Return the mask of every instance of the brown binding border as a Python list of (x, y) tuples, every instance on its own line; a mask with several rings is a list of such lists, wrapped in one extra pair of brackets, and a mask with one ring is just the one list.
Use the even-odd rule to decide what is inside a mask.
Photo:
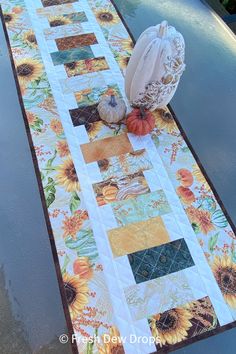
[(24, 106), (16, 71), (14, 63), (13, 55), (11, 49), (10, 42), (5, 22), (1, 5), (0, 6), (0, 16), (4, 32), (7, 45), (12, 68), (13, 73), (16, 85), (17, 93), (20, 106), (24, 122), (27, 135), (32, 157), (39, 190), (41, 200), (50, 243), (57, 276), (60, 293), (62, 301), (63, 308), (68, 329), (69, 340), (71, 344), (73, 354), (78, 354), (78, 349), (76, 343), (71, 340), (74, 333), (67, 302), (63, 282), (59, 261), (52, 229), (49, 217), (41, 179), (40, 172), (35, 151), (31, 134)]
[[(63, 307), (68, 328), (68, 330), (70, 337), (74, 333), (64, 290), (63, 282), (57, 253), (54, 239), (44, 195), (39, 168), (27, 119), (24, 107), (17, 76), (15, 69), (14, 62), (9, 39), (3, 16), (1, 5), (0, 6), (0, 15), (7, 44), (12, 67), (13, 73), (15, 79), (18, 97), (21, 108), (26, 130), (36, 175), (41, 199), (46, 223), (50, 242), (57, 275), (59, 287), (61, 295)], [(194, 157), (197, 163), (213, 192), (216, 199), (226, 216), (230, 225), (236, 234), (236, 228), (217, 192), (210, 180), (205, 170), (193, 148), (173, 110), (169, 104), (168, 106), (187, 145)], [(209, 332), (204, 333), (193, 338), (190, 338), (180, 343), (175, 344), (171, 348), (159, 349), (158, 353), (162, 354), (173, 351), (220, 333), (236, 327), (236, 320), (226, 325), (217, 328)], [(110, 0), (117, 12), (122, 22), (134, 43), (135, 43), (135, 39), (117, 6), (113, 0)], [(78, 354), (78, 350), (75, 343), (71, 343), (73, 354)]]
[[(217, 201), (224, 213), (234, 233), (236, 234), (236, 228), (222, 201), (220, 197), (210, 179), (198, 156), (194, 150), (179, 120), (176, 116), (169, 103), (168, 108), (173, 116), (178, 127), (188, 147), (195, 159), (200, 169), (211, 189)], [(236, 320), (230, 323), (223, 326), (218, 327), (215, 329), (210, 331), (194, 337), (173, 345), (169, 348), (158, 349), (157, 353), (164, 354), (182, 348), (186, 346), (207, 338), (225, 331), (236, 327)], [(110, 0), (110, 1), (116, 10), (122, 22), (131, 38), (134, 43), (137, 43), (127, 24), (114, 0)]]

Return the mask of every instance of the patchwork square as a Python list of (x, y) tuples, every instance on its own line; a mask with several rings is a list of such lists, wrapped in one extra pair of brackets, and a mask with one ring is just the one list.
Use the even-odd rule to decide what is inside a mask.
[(97, 44), (97, 40), (95, 35), (92, 33), (88, 33), (90, 34), (85, 34), (72, 36), (61, 38), (54, 39), (58, 48), (58, 50), (62, 51), (79, 47), (90, 46), (94, 44)]
[(138, 172), (138, 173), (130, 175), (115, 179), (116, 178), (111, 178), (105, 181), (93, 184), (94, 193), (95, 193), (98, 205), (101, 206), (115, 201), (124, 200), (131, 198), (133, 198), (138, 195), (144, 194), (150, 192), (150, 190), (145, 178), (142, 172)]
[(109, 96), (113, 94), (121, 98), (121, 94), (119, 88), (117, 84), (112, 84), (114, 85), (108, 85), (104, 87), (89, 88), (84, 90), (79, 91), (75, 93), (75, 97), (78, 105), (78, 107), (82, 107), (92, 105), (99, 102), (101, 98), (105, 96)]
[[(114, 257), (118, 257), (156, 246), (161, 245), (170, 241), (170, 239), (163, 222), (161, 217), (155, 217), (143, 222), (139, 222), (130, 224), (122, 228), (118, 228), (108, 231), (108, 236), (113, 254)], [(152, 262), (152, 258), (148, 261)]]
[(44, 7), (52, 6), (54, 5), (58, 5), (72, 3), (79, 1), (77, 0), (41, 0)]
[(109, 69), (109, 67), (106, 61), (105, 57), (99, 57), (97, 58), (87, 59), (65, 64), (65, 69), (67, 73), (68, 77), (76, 76), (78, 75), (82, 75), (93, 72), (101, 71)]
[(156, 340), (156, 344), (157, 350), (161, 349), (165, 351), (169, 349), (176, 344), (204, 333), (215, 329), (219, 327), (219, 323), (212, 304), (208, 296), (188, 303), (183, 306), (174, 308), (157, 314), (150, 317), (148, 321), (153, 336)]
[(51, 57), (54, 65), (59, 65), (67, 63), (70, 63), (75, 61), (80, 60), (91, 58), (94, 58), (94, 55), (92, 50), (90, 46), (88, 46), (86, 47), (75, 48), (73, 49), (60, 51), (51, 53)]
[(93, 123), (101, 120), (97, 109), (98, 104), (94, 104), (94, 105), (78, 108), (74, 109), (69, 111), (74, 126), (78, 126), (83, 125), (85, 126), (86, 130), (90, 130), (91, 126), (91, 123)]
[(195, 300), (194, 295), (189, 284), (188, 279), (185, 274), (185, 270), (180, 272), (168, 275), (164, 277), (129, 286), (124, 289), (125, 296), (131, 315), (135, 321), (146, 318), (151, 315), (165, 311), (175, 307), (183, 305), (190, 301)]
[(80, 23), (85, 22), (87, 22), (87, 18), (85, 13), (83, 12), (76, 12), (78, 13), (65, 14), (54, 16), (49, 16), (48, 19), (50, 27), (56, 27), (64, 25)]
[(194, 265), (194, 263), (186, 243), (184, 239), (180, 239), (163, 245), (155, 247), (150, 248), (146, 250), (133, 253), (128, 255), (129, 260), (134, 276), (136, 283), (139, 283), (154, 279), (185, 269)]
[(119, 136), (111, 137), (92, 142), (93, 143), (82, 144), (81, 147), (85, 162), (88, 163), (101, 160), (107, 158), (118, 155), (126, 153), (133, 151), (133, 149), (127, 134), (120, 134)]
[(114, 177), (119, 177), (151, 169), (153, 166), (149, 158), (145, 149), (141, 149), (130, 153), (112, 157), (108, 159), (104, 159), (97, 162), (102, 176), (104, 180)]
[(138, 196), (132, 199), (116, 202), (112, 203), (112, 208), (117, 222), (119, 226), (124, 226), (131, 223), (148, 220), (150, 218), (170, 213), (171, 209), (169, 205), (165, 193), (161, 190), (157, 191)]

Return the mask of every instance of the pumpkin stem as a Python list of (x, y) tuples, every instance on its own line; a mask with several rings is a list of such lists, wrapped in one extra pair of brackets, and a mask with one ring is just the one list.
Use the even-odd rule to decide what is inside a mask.
[(111, 95), (111, 98), (109, 104), (110, 105), (113, 107), (117, 106), (117, 103), (115, 99), (115, 95)]
[(140, 115), (141, 119), (145, 119), (146, 115), (145, 108), (144, 106), (140, 106)]
[(168, 22), (166, 21), (162, 21), (159, 28), (159, 34), (161, 38), (165, 37), (167, 35), (168, 27)]

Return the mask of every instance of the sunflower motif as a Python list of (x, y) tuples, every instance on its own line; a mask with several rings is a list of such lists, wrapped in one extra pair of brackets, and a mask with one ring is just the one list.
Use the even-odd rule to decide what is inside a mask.
[(43, 66), (38, 60), (29, 58), (19, 60), (16, 64), (16, 70), (20, 84), (24, 86), (25, 85), (32, 81), (34, 81), (40, 77), (42, 73), (43, 67)]
[(161, 129), (166, 130), (169, 134), (173, 133), (177, 131), (177, 127), (173, 117), (167, 110), (163, 109), (158, 109), (151, 113), (155, 114), (154, 115), (156, 123), (156, 127), (159, 129)]
[(82, 101), (86, 100), (86, 96), (87, 96), (91, 93), (91, 89), (86, 89), (75, 93), (75, 95), (77, 102), (84, 102)]
[(37, 42), (34, 32), (32, 30), (28, 30), (30, 31), (25, 32), (23, 36), (23, 42), (29, 46), (31, 48), (37, 48)]
[(99, 159), (98, 164), (100, 171), (104, 172), (107, 171), (110, 165), (109, 160), (107, 159), (102, 159), (104, 160), (100, 160)]
[(105, 336), (102, 336), (103, 345), (98, 344), (98, 350), (99, 354), (125, 354), (122, 343), (121, 344), (120, 334), (118, 330), (115, 326), (113, 326), (110, 328), (109, 337), (107, 337), (106, 335), (106, 339), (105, 341)]
[(119, 65), (121, 68), (121, 69), (125, 70), (127, 68), (130, 58), (131, 57), (121, 57), (119, 60)]
[(56, 27), (58, 26), (70, 24), (71, 22), (68, 18), (61, 16), (50, 16), (48, 19), (51, 27)]
[(5, 23), (7, 26), (11, 26), (14, 25), (17, 20), (18, 17), (16, 13), (4, 13), (3, 15)]
[(222, 257), (217, 256), (214, 258), (214, 262), (212, 266), (212, 270), (216, 279), (217, 282), (223, 294), (225, 300), (229, 305), (230, 307), (235, 308), (236, 308), (236, 264), (232, 262), (231, 258), (229, 256), (225, 255)]
[(64, 287), (65, 292), (68, 305), (69, 305), (69, 309), (72, 320), (75, 320), (77, 316), (81, 313), (88, 302), (88, 294), (89, 288), (88, 290), (87, 282), (85, 279), (81, 279), (79, 276), (75, 275), (70, 275), (66, 272), (63, 277)]
[(79, 70), (81, 66), (82, 65), (78, 63), (80, 62), (74, 62), (76, 61), (69, 63), (64, 64), (66, 65), (65, 66), (67, 72), (70, 76), (74, 76), (77, 75)]
[(164, 345), (168, 344), (172, 345), (182, 341), (188, 336), (187, 332), (192, 325), (190, 321), (192, 318), (191, 312), (186, 309), (182, 308), (175, 308), (154, 316), (149, 320), (152, 333), (153, 337), (157, 339), (157, 341), (161, 347)]
[(58, 173), (56, 177), (58, 184), (62, 186), (66, 189), (67, 192), (73, 192), (78, 191), (80, 190), (80, 186), (76, 172), (74, 164), (71, 158), (68, 158), (68, 159), (64, 161), (65, 162), (56, 169), (58, 169)]
[(115, 14), (110, 11), (109, 11), (106, 9), (100, 9), (100, 10), (95, 13), (97, 14), (95, 14), (98, 21), (99, 21), (101, 25), (105, 25), (109, 24), (110, 25), (115, 24), (119, 22), (119, 17)]
[(104, 125), (103, 122), (99, 121), (95, 121), (97, 122), (90, 123), (89, 122), (87, 126), (86, 127), (87, 131), (89, 135), (89, 137), (91, 140), (95, 139), (97, 135), (100, 131)]

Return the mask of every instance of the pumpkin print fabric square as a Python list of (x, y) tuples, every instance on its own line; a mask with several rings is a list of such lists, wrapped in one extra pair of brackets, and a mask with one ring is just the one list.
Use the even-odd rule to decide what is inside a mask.
[(138, 173), (118, 178), (111, 178), (105, 181), (94, 184), (93, 185), (94, 192), (97, 200), (98, 205), (100, 206), (117, 201), (125, 200), (136, 197), (138, 195), (149, 193), (150, 191), (149, 187), (145, 178), (142, 172), (138, 172)]

